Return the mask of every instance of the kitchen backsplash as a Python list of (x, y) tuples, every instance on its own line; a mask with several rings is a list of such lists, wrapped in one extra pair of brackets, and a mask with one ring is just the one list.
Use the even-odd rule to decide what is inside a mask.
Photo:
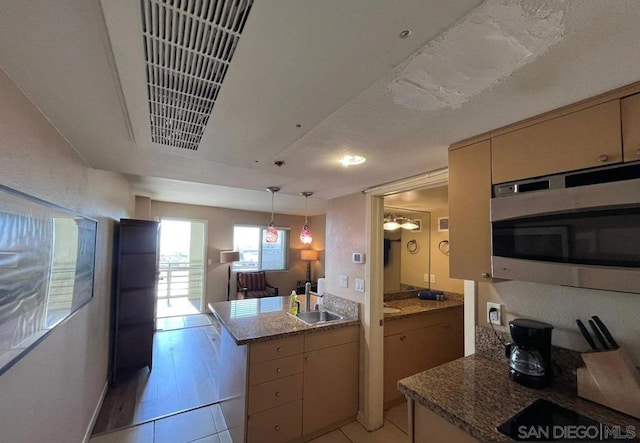
[(350, 300), (334, 295), (327, 293), (322, 297), (322, 303), (323, 307), (327, 310), (332, 311), (341, 315), (351, 317), (359, 317), (359, 303), (354, 301)]
[[(556, 377), (554, 382), (569, 389), (574, 393), (576, 392), (576, 368), (584, 365), (579, 352), (555, 346), (552, 346), (552, 360), (556, 366), (554, 369)], [(504, 363), (506, 378), (508, 371), (508, 362), (503, 345), (499, 342), (491, 328), (480, 326), (476, 326), (476, 353), (481, 354), (487, 357)], [(512, 340), (509, 333), (496, 330), (495, 331), (504, 343), (510, 343)]]

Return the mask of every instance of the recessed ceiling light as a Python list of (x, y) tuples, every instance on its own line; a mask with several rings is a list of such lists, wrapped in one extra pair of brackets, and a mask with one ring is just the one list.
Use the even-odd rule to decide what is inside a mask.
[(340, 161), (341, 164), (346, 167), (347, 166), (358, 165), (364, 163), (366, 160), (366, 158), (361, 156), (353, 155), (345, 155)]

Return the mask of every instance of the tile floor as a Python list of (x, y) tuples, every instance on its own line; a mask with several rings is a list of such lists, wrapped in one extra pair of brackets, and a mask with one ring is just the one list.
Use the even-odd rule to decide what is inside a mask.
[[(231, 443), (232, 441), (219, 406), (215, 404), (118, 431), (93, 437), (89, 443)], [(367, 432), (358, 422), (353, 422), (338, 429), (315, 439), (308, 443), (408, 443), (408, 437), (405, 431), (407, 427), (406, 406), (402, 404), (385, 412), (384, 426), (374, 432)]]

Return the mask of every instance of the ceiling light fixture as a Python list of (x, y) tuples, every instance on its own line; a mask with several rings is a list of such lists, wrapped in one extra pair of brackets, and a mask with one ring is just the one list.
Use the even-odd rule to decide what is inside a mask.
[(308, 224), (308, 197), (314, 193), (306, 191), (299, 194), (305, 197), (305, 222), (300, 234), (300, 240), (303, 244), (307, 245), (312, 243), (312, 234), (310, 228)]
[(265, 239), (266, 243), (274, 243), (278, 242), (278, 232), (276, 227), (274, 223), (274, 194), (281, 189), (278, 187), (268, 187), (267, 189), (271, 194), (271, 220), (267, 228)]
[(345, 155), (340, 161), (341, 164), (346, 167), (348, 166), (357, 165), (364, 163), (366, 160), (366, 158), (361, 156), (355, 155)]

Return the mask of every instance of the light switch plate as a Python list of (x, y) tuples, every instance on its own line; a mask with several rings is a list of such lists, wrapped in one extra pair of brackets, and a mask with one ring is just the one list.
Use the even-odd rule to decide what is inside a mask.
[(348, 276), (344, 275), (340, 275), (339, 286), (344, 288), (348, 288)]
[(355, 278), (355, 291), (360, 292), (364, 292), (365, 284), (364, 279), (359, 278)]

